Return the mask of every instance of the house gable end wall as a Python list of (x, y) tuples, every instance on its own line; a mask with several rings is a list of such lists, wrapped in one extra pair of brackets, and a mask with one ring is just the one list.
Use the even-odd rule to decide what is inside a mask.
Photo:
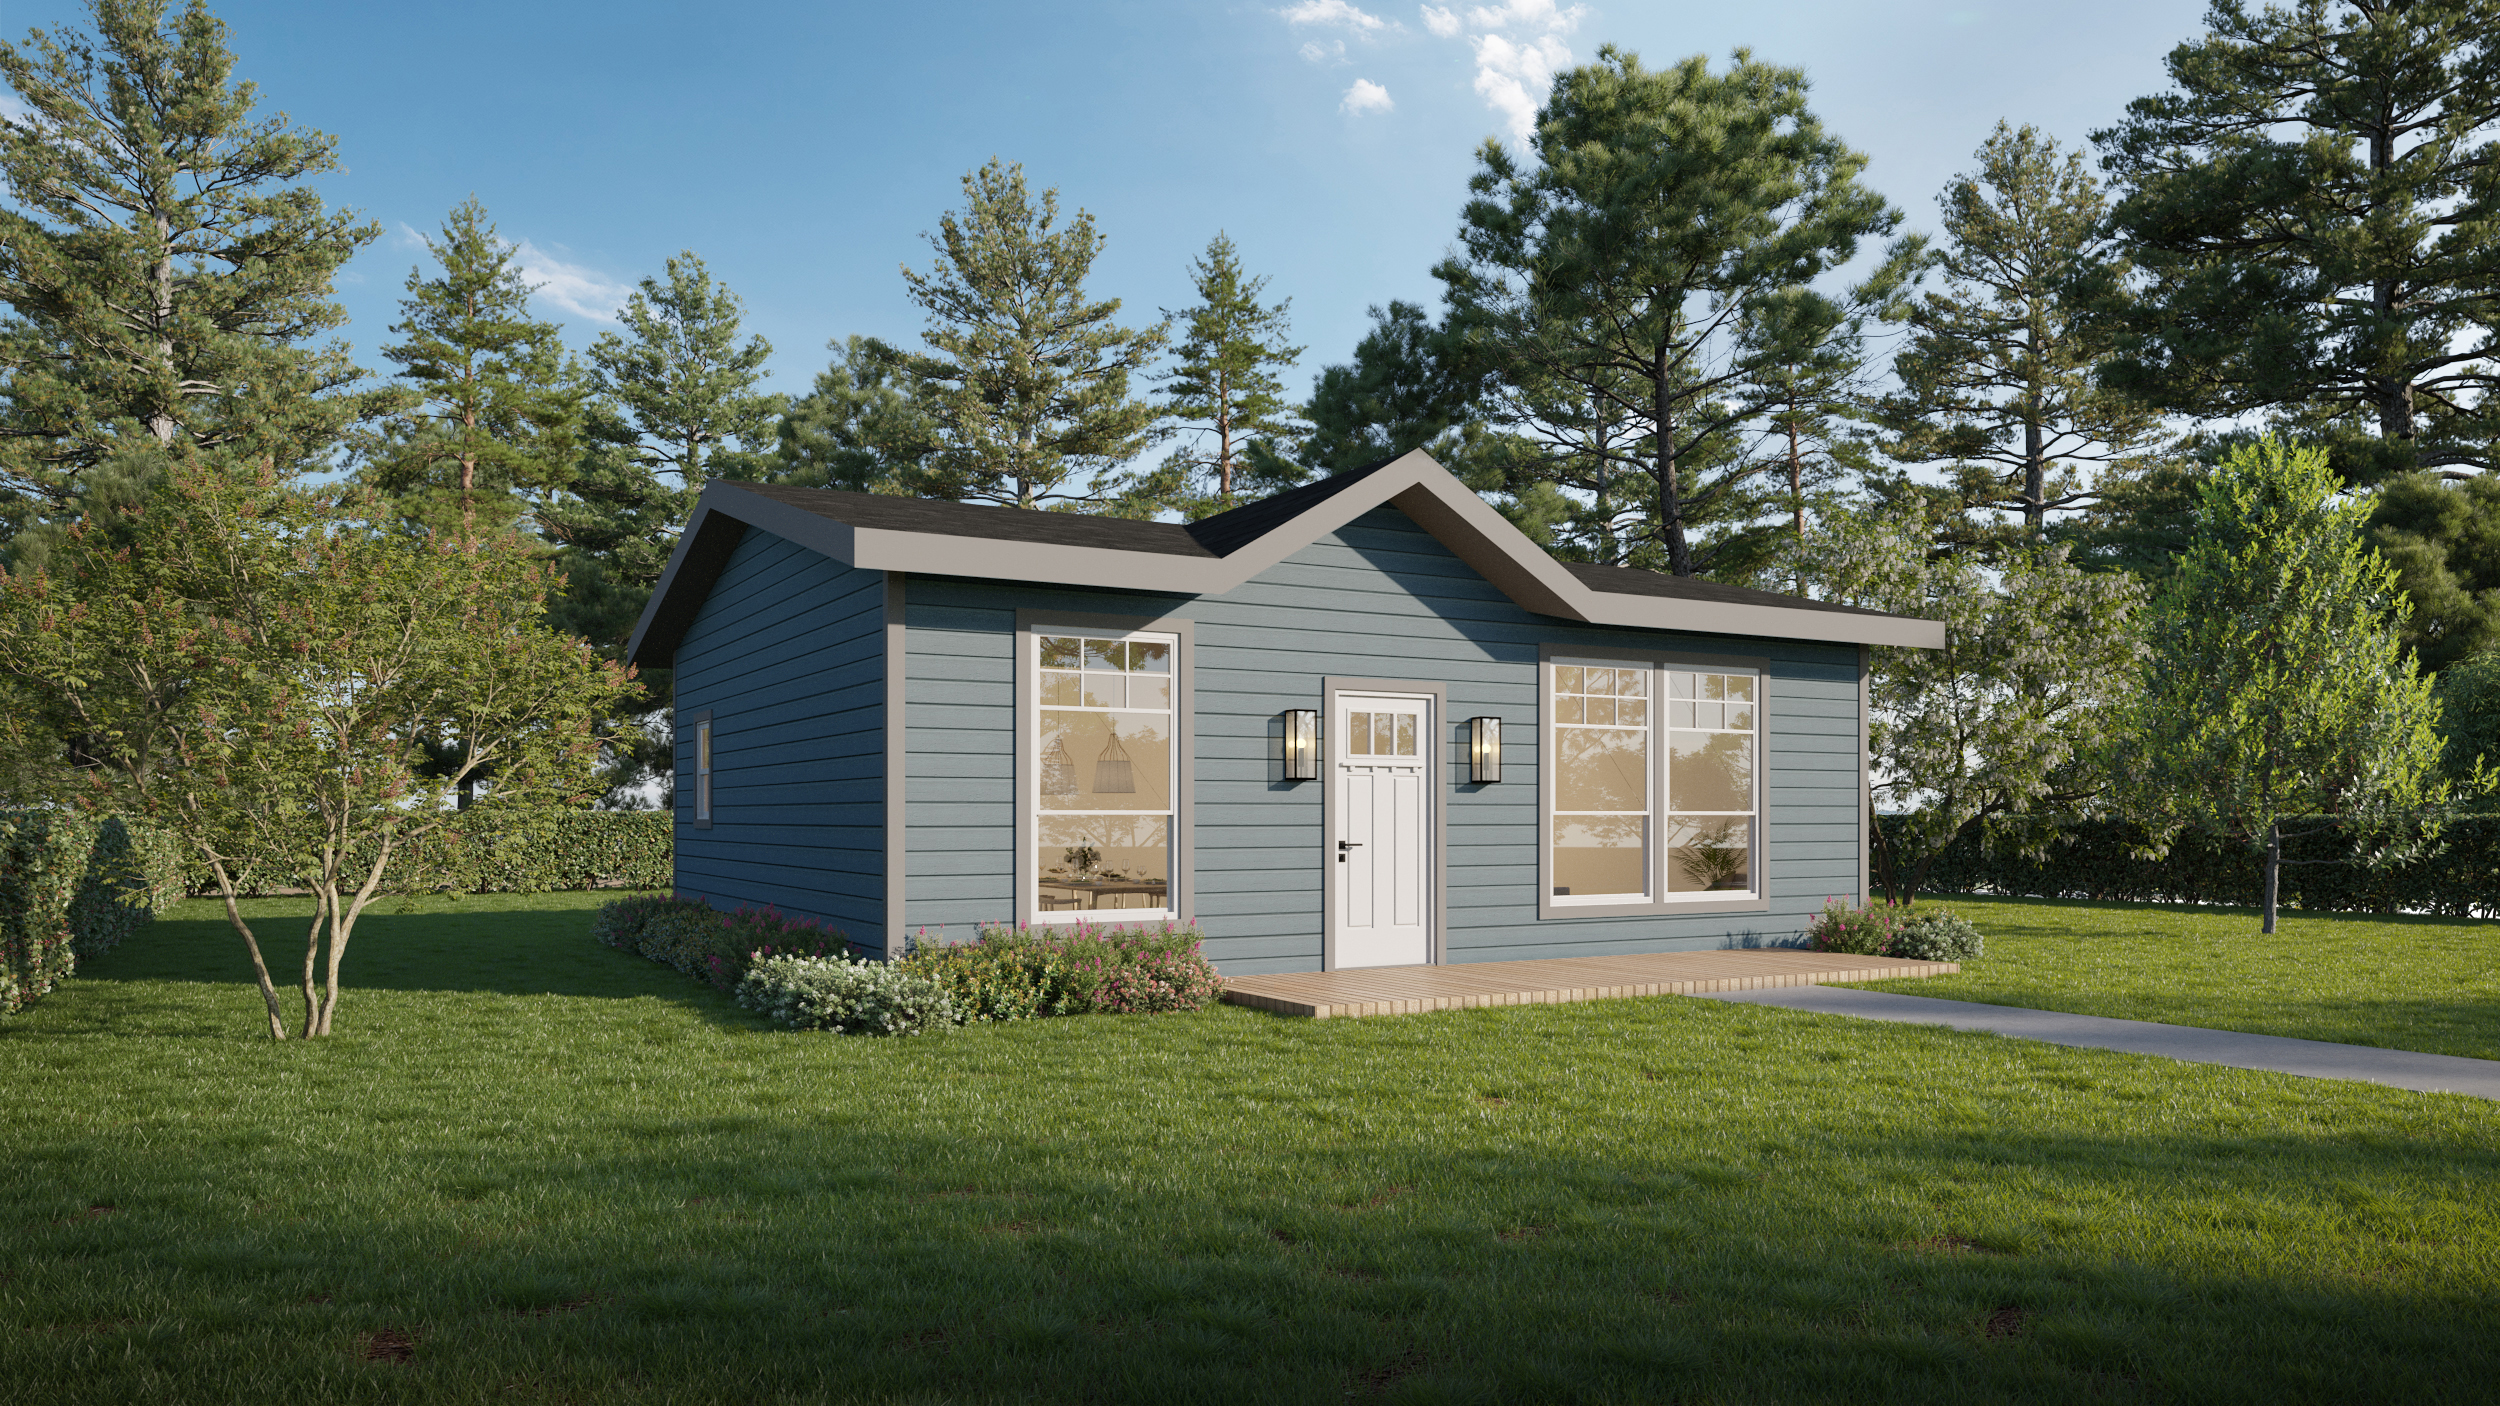
[(676, 889), (725, 909), (768, 906), (826, 923), (867, 947), (879, 947), (884, 929), (884, 730), (883, 624), (886, 573), (852, 568), (768, 532), (751, 529), (739, 537), (686, 628), (675, 654), (675, 711), (681, 719), (708, 710), (714, 722), (713, 824), (699, 829), (693, 824), (693, 729), (677, 730)]

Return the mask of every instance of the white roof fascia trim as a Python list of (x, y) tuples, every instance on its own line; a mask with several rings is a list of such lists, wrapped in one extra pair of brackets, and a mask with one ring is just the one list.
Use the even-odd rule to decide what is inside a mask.
[(1583, 589), (1589, 604), (1585, 619), (1591, 623), (1647, 629), (1939, 649), (1946, 643), (1943, 622), (1912, 618), (1792, 609), (1762, 605), (1640, 596)]

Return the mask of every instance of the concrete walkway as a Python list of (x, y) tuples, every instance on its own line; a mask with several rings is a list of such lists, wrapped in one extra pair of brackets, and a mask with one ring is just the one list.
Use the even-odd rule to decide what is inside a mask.
[(1697, 993), (1702, 998), (1900, 1022), (1946, 1025), (2071, 1046), (2099, 1048), (2310, 1077), (2361, 1081), (2417, 1091), (2457, 1093), (2500, 1100), (2500, 1061), (2459, 1057), (1881, 992), (1802, 986), (1777, 989)]

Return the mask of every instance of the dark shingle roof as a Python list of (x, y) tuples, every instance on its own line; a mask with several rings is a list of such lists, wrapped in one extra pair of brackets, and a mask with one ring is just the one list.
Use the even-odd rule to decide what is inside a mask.
[(1591, 589), (1610, 593), (1882, 617), (1882, 612), (1726, 584), (1693, 577), (1678, 577), (1637, 568), (1569, 562), (1561, 562), (1565, 570)]
[(1199, 544), (1184, 525), (1073, 513), (1041, 512), (1008, 507), (845, 491), (739, 482), (742, 491), (859, 528), (1208, 558), (1220, 555)]
[(1227, 556), (1391, 462), (1387, 461), (1331, 476), (1188, 525), (824, 489), (741, 482), (737, 487), (758, 496), (859, 528), (1162, 554), (1210, 559)]

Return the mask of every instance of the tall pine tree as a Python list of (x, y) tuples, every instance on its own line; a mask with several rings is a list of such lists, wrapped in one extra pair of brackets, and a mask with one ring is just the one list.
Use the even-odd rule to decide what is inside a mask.
[(964, 208), (946, 213), (929, 239), (937, 260), (926, 274), (903, 269), (909, 296), (928, 316), (923, 352), (897, 352), (924, 420), (913, 438), (883, 445), (885, 453), (912, 466), (901, 477), (906, 490), (923, 497), (1147, 516), (1181, 496), (1176, 475), (1132, 472), (1124, 467), (1158, 439), (1162, 408), (1131, 395), (1131, 385), (1169, 341), (1166, 325), (1131, 330), (1118, 324), (1119, 299), (1092, 300), (1083, 285), (1106, 240), (1083, 209), (1061, 226), (1056, 189), (1032, 196), (1022, 167), (993, 160), (963, 178)]
[(2029, 544), (2042, 541), (2052, 515), (2092, 507), (2105, 469), (2139, 470), (2160, 424), (2157, 414), (2093, 380), (2108, 343), (2081, 315), (2073, 290), (2084, 277), (2113, 275), (2099, 230), (2107, 203), (2081, 158), (2030, 127), (2012, 129), (2002, 122), (1978, 151), (1978, 169), (1951, 181), (1939, 198), (1944, 236), (1937, 256), (1943, 285), (1905, 303), (1899, 313), (1910, 337), (1893, 362), (1900, 389), (1877, 404), (1877, 418), (1890, 435), (1889, 454), (1901, 463), (1948, 465), (1966, 508), (2013, 515)]
[[(1533, 165), (1524, 165), (1497, 141), (1483, 146), (1462, 221), (1459, 252), (1435, 267), (1473, 351), (1513, 384), (1568, 380), (1587, 398), (1609, 400), (1638, 431), (1619, 438), (1618, 461), (1650, 478), (1649, 514), (1638, 530), (1672, 574), (1690, 575), (1718, 564), (1709, 528), (1732, 546), (1760, 507), (1749, 482), (1763, 467), (1754, 456), (1717, 452), (1730, 437), (1747, 435), (1778, 401), (1760, 372), (1795, 349), (1738, 337), (1746, 313), (1780, 291), (1809, 284), (1853, 259), (1862, 240), (1890, 233), (1900, 214), (1857, 180), (1865, 159), (1825, 131), (1807, 107), (1803, 73), (1759, 64), (1741, 49), (1728, 72), (1714, 75), (1701, 57), (1653, 72), (1631, 54), (1608, 45), (1595, 63), (1557, 75), (1532, 139)], [(1915, 262), (1915, 246), (1902, 246), (1881, 262), (1853, 302), (1882, 299)]]
[(383, 356), (398, 366), (417, 402), (390, 418), (362, 449), (362, 474), (412, 525), (466, 542), (507, 529), (532, 506), (542, 506), (573, 477), (578, 453), (586, 378), (565, 352), (557, 325), (529, 316), (531, 287), (518, 265), (518, 249), (499, 238), (482, 205), (473, 197), (451, 211), (439, 236), (425, 241), (439, 271), (411, 270), (396, 332), (404, 340), (383, 346)]
[(2406, 470), (2463, 473), (2500, 466), (2500, 347), (2500, 178), (2495, 178), (2493, 133), (2500, 128), (2500, 0), (2298, 0), (2253, 11), (2243, 0), (2214, 0), (2203, 37), (2178, 46), (2167, 59), (2172, 90), (2133, 101), (2120, 125), (2094, 135), (2122, 191), (2109, 224), (2141, 276), (2100, 293), (2118, 333), (2107, 382), (2162, 408), (2208, 417), (2270, 413), (2290, 432), (2326, 443), (2346, 483), (2370, 483)]
[[(90, 0), (91, 32), (35, 31), (20, 45), (0, 42), (0, 71), (25, 113), (0, 117), (0, 177), (10, 201), (0, 212), (0, 362), (0, 531), (11, 536), (76, 519), (94, 505), (133, 500), (173, 454), (223, 453), (239, 464), (293, 464), (326, 455), (343, 428), (387, 407), (391, 391), (353, 388), (362, 377), (341, 345), (310, 342), (345, 319), (331, 297), (335, 271), (380, 230), (326, 206), (308, 180), (338, 168), (332, 138), (274, 117), (256, 118), (257, 88), (236, 80), (225, 26), (197, 0), (174, 12), (164, 0)], [(20, 556), (41, 543), (16, 541)]]
[(1199, 303), (1178, 315), (1183, 335), (1173, 354), (1176, 365), (1163, 381), (1168, 413), (1196, 442), (1177, 451), (1172, 465), (1205, 486), (1192, 494), (1192, 514), (1221, 512), (1241, 502), (1245, 463), (1255, 442), (1269, 455), (1286, 456), (1299, 433), (1277, 372), (1294, 364), (1304, 349), (1286, 344), (1289, 300), (1266, 306), (1258, 301), (1269, 279), (1244, 275), (1234, 243), (1220, 231), (1190, 268)]

